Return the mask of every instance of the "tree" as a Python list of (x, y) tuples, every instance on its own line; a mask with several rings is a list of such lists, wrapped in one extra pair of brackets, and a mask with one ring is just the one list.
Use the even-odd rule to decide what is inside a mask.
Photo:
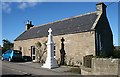
[(120, 58), (120, 50), (118, 49), (114, 49), (113, 53), (113, 57), (116, 58)]
[[(36, 42), (38, 43), (35, 43), (36, 49), (36, 53), (37, 59), (39, 59), (39, 62), (42, 63), (43, 63), (43, 56), (45, 52), (47, 52), (46, 48), (47, 48), (46, 42), (43, 43), (43, 46), (40, 42)], [(38, 58), (38, 57), (39, 57), (40, 58)]]
[(1, 40), (3, 41), (3, 45), (2, 52), (3, 50), (2, 54), (3, 53), (7, 50), (13, 49), (14, 46), (15, 45), (8, 40), (6, 39)]

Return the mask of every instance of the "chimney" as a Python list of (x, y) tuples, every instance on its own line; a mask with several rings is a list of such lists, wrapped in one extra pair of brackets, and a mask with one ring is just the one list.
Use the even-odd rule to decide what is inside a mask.
[(100, 3), (96, 4), (97, 14), (99, 15), (101, 13), (105, 15), (106, 15), (106, 8), (107, 6), (102, 2), (98, 2)]
[(35, 25), (32, 25), (32, 21), (30, 21), (28, 20), (26, 24), (26, 30), (28, 30), (32, 27)]

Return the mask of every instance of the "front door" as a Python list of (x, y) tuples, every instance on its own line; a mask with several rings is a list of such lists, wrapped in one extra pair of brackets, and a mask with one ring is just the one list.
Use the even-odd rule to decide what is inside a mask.
[(35, 59), (35, 46), (31, 46), (31, 55), (33, 62)]

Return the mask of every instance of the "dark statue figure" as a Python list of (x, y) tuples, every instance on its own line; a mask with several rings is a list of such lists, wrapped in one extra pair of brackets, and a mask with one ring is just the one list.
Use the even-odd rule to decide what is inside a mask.
[(60, 48), (61, 58), (60, 65), (64, 65), (65, 63), (65, 53), (66, 55), (64, 48), (64, 41), (65, 41), (63, 37), (62, 36), (61, 43), (61, 50)]

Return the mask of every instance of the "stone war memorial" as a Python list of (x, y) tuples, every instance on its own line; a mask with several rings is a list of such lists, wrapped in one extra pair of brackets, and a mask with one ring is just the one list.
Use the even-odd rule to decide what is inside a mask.
[(49, 32), (47, 46), (47, 57), (45, 63), (45, 64), (41, 67), (50, 69), (58, 67), (58, 65), (56, 59), (54, 57), (54, 45), (52, 33), (52, 29), (50, 27), (48, 31)]

